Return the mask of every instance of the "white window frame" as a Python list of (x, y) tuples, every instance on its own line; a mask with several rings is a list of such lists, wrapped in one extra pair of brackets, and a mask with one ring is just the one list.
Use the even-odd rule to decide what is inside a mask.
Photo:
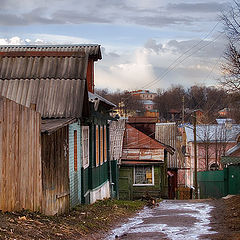
[(134, 180), (133, 178), (134, 182), (133, 180), (133, 186), (154, 186), (154, 165), (140, 165), (143, 166), (151, 166), (152, 168), (152, 183), (150, 184), (135, 184), (135, 172), (136, 168), (134, 165)]
[[(88, 166), (89, 168), (89, 126), (82, 126), (82, 166), (85, 170)], [(86, 157), (84, 150), (85, 149), (84, 146), (85, 139), (84, 138), (84, 133), (83, 135), (84, 130), (85, 130), (87, 129), (88, 136), (87, 137), (87, 147), (88, 151), (87, 156), (87, 161), (85, 161), (85, 157)]]

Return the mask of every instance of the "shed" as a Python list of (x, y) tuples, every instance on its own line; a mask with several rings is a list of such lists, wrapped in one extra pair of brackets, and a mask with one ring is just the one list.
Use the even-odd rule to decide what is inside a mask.
[(128, 124), (126, 124), (121, 161), (119, 177), (119, 193), (120, 199), (129, 199), (129, 200), (141, 198), (146, 192), (155, 197), (167, 197), (167, 153), (173, 153), (174, 149), (152, 138), (135, 128)]

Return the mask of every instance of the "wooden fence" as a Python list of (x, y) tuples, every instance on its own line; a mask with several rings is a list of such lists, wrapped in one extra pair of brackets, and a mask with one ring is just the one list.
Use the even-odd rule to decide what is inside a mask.
[(41, 163), (40, 120), (40, 114), (30, 109), (0, 96), (0, 210), (5, 211), (14, 211), (23, 209), (27, 209), (35, 211), (41, 210), (42, 192), (42, 170)]

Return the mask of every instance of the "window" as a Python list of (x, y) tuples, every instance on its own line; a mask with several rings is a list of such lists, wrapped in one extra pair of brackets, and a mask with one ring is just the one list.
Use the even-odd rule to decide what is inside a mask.
[(135, 166), (134, 171), (134, 185), (154, 185), (154, 170), (153, 166)]
[(83, 168), (87, 168), (89, 165), (89, 127), (87, 126), (83, 126), (82, 129), (82, 164)]
[(210, 166), (210, 171), (215, 171), (219, 170), (219, 165), (216, 163), (212, 163)]
[(77, 171), (77, 150), (78, 146), (77, 141), (77, 130), (74, 130), (74, 171)]
[(107, 128), (105, 124), (104, 129), (104, 162), (108, 161), (107, 160)]
[(104, 163), (103, 162), (104, 147), (103, 142), (103, 126), (100, 126), (100, 164)]
[(96, 126), (96, 166), (100, 165), (99, 164), (99, 128), (97, 124)]

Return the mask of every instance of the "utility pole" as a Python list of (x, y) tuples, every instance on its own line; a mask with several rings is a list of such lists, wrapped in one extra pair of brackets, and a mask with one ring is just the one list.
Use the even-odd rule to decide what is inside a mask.
[(193, 119), (194, 125), (194, 179), (195, 195), (195, 199), (198, 199), (198, 191), (197, 176), (197, 147), (196, 132), (196, 126), (197, 122), (196, 115), (196, 111), (194, 111)]

